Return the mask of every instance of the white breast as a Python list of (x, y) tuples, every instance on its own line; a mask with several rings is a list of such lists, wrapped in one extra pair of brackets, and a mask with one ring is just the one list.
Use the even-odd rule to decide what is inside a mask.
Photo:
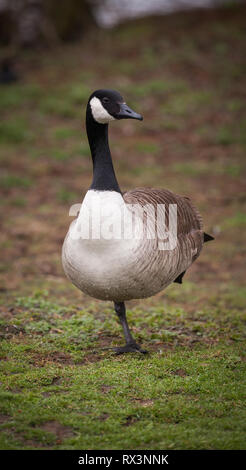
[(122, 239), (122, 214), (125, 208), (125, 204), (121, 194), (111, 191), (99, 191), (89, 190), (86, 195), (81, 207), (78, 217), (71, 225), (63, 246), (63, 263), (64, 269), (67, 275), (77, 287), (91, 296), (102, 299), (115, 299), (122, 294), (122, 288), (126, 291), (129, 287), (128, 274), (134, 260), (134, 251), (139, 241)]

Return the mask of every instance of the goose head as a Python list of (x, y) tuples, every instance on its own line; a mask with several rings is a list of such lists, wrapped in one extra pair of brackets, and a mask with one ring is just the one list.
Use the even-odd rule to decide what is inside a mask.
[(88, 102), (87, 111), (90, 115), (94, 121), (100, 124), (107, 124), (112, 121), (116, 120), (125, 119), (132, 119), (143, 120), (142, 116), (134, 111), (127, 105), (122, 97), (119, 92), (112, 90), (106, 90), (102, 89), (100, 90), (96, 90), (90, 97)]

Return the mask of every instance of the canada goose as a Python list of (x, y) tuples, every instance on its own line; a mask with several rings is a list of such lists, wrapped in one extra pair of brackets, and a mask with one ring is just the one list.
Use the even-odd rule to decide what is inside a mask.
[[(85, 293), (97, 299), (114, 301), (115, 311), (123, 328), (126, 343), (124, 347), (114, 348), (118, 354), (133, 351), (144, 352), (131, 335), (126, 318), (125, 305), (126, 300), (150, 297), (160, 291), (173, 282), (182, 283), (182, 278), (187, 269), (198, 257), (205, 242), (214, 238), (203, 232), (201, 216), (187, 197), (177, 195), (166, 189), (138, 188), (125, 193), (121, 192), (114, 171), (108, 141), (108, 125), (112, 120), (131, 119), (143, 120), (142, 116), (128, 107), (119, 93), (112, 90), (97, 90), (89, 98), (86, 113), (86, 128), (93, 164), (93, 178), (92, 183), (83, 200), (78, 217), (71, 224), (63, 245), (62, 260), (65, 273), (75, 286)], [(157, 218), (157, 227), (164, 236), (160, 235), (150, 239), (144, 231), (144, 236), (138, 236), (139, 227), (146, 227), (146, 211), (144, 216), (140, 209), (145, 208), (154, 207), (154, 215), (158, 206), (162, 207), (172, 205), (177, 208), (177, 230), (176, 243), (168, 249), (159, 249), (159, 238), (165, 239), (165, 212), (161, 212), (162, 217)], [(124, 228), (130, 228), (128, 216), (133, 213), (133, 208), (137, 207), (134, 236), (123, 236), (118, 230), (121, 225), (123, 212), (128, 215), (124, 219)], [(99, 219), (99, 232), (103, 226), (107, 228), (107, 217), (110, 213), (110, 222), (115, 232), (110, 237), (94, 231), (92, 236), (92, 227), (96, 228)]]

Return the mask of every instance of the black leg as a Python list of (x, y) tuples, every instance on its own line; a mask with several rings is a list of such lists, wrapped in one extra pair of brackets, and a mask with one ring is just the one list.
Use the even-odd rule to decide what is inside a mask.
[(142, 350), (141, 348), (136, 342), (132, 336), (127, 321), (126, 315), (125, 306), (124, 302), (120, 302), (118, 303), (114, 302), (115, 310), (116, 313), (118, 317), (123, 328), (124, 334), (126, 341), (126, 345), (122, 347), (114, 348), (117, 354), (121, 354), (127, 352), (134, 352), (147, 353), (147, 351), (146, 350)]

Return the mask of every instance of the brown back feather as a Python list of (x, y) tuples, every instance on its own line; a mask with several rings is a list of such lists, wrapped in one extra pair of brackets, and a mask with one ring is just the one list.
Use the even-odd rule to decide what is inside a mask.
[[(190, 234), (193, 231), (202, 231), (202, 220), (201, 216), (188, 197), (177, 195), (166, 189), (142, 188), (137, 188), (129, 191), (123, 194), (123, 198), (127, 204), (139, 204), (143, 206), (147, 204), (151, 204), (155, 205), (160, 204), (165, 204), (167, 209), (169, 204), (177, 204), (177, 215), (178, 221), (177, 227), (178, 237)], [(168, 211), (166, 214), (168, 225)]]

